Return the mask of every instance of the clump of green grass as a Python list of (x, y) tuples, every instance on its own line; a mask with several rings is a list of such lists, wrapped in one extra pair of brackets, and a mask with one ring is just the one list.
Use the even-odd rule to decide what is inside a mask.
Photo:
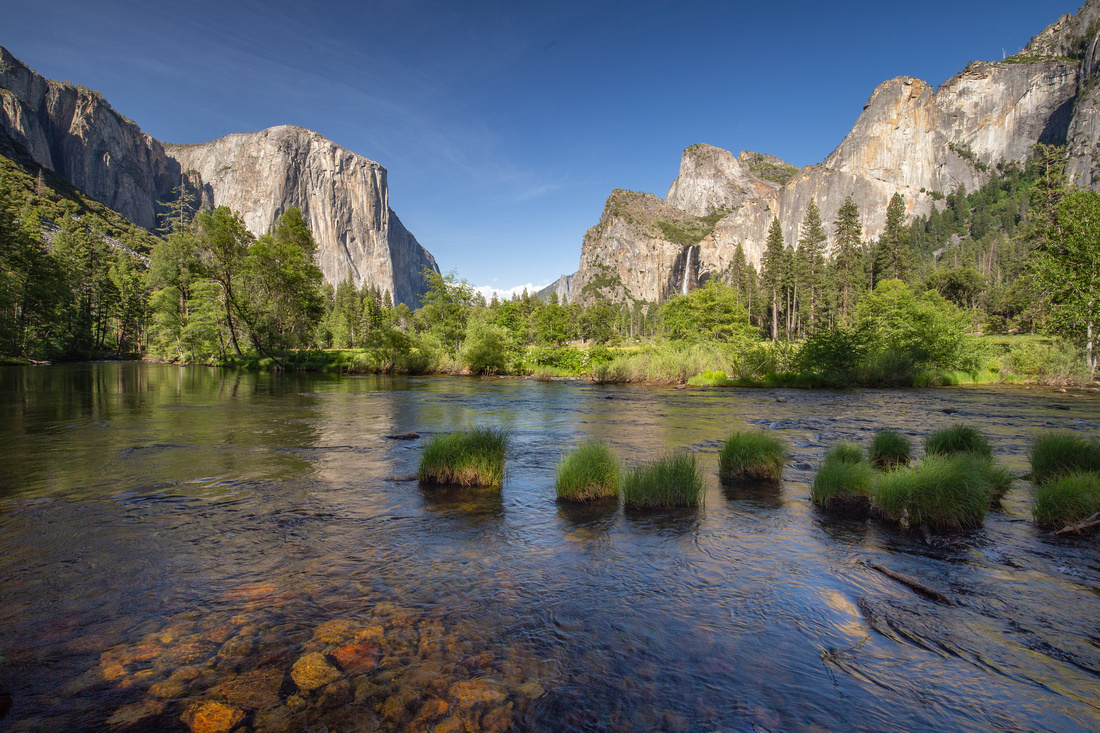
[(811, 489), (811, 498), (815, 504), (829, 512), (859, 516), (865, 516), (869, 513), (876, 474), (871, 465), (862, 460), (862, 453), (859, 461), (846, 460), (843, 456), (827, 457), (814, 479)]
[(1040, 485), (1074, 473), (1085, 472), (1100, 472), (1100, 442), (1094, 439), (1086, 439), (1072, 433), (1050, 433), (1037, 437), (1032, 443), (1029, 453), (1033, 480)]
[(834, 462), (840, 462), (852, 464), (864, 462), (864, 456), (862, 448), (857, 444), (851, 442), (843, 441), (836, 444), (825, 453), (825, 463)]
[(956, 425), (934, 432), (927, 436), (924, 443), (926, 455), (948, 456), (959, 454), (970, 454), (988, 459), (992, 459), (992, 447), (985, 435), (976, 429), (965, 425)]
[(1090, 517), (1100, 511), (1100, 475), (1093, 473), (1073, 473), (1041, 485), (1036, 496), (1033, 512), (1036, 523), (1041, 527), (1048, 529), (1059, 529)]
[(705, 486), (705, 480), (701, 472), (694, 453), (676, 452), (664, 456), (652, 462), (629, 469), (623, 477), (622, 490), (625, 506), (639, 508), (678, 507), (699, 506), (702, 502)]
[(910, 460), (911, 452), (911, 443), (908, 438), (894, 431), (886, 430), (876, 433), (869, 448), (869, 457), (872, 464), (878, 469), (889, 469), (907, 466)]
[(873, 493), (874, 508), (882, 516), (893, 521), (902, 521), (905, 517), (912, 526), (925, 525), (934, 530), (965, 530), (980, 527), (995, 493), (994, 480), (990, 470), (996, 468), (988, 461), (973, 455), (957, 454), (948, 456), (938, 455), (927, 456), (918, 468), (907, 468), (878, 474)]
[(786, 450), (780, 438), (755, 431), (745, 431), (732, 433), (721, 447), (719, 455), (719, 476), (726, 481), (750, 479), (775, 481), (781, 478), (786, 458)]
[(467, 486), (500, 486), (503, 482), (505, 454), (508, 443), (508, 436), (505, 430), (489, 427), (477, 427), (434, 436), (424, 448), (417, 474), (418, 480), (425, 483), (456, 484)]
[(592, 440), (581, 444), (563, 455), (557, 466), (556, 490), (559, 500), (582, 502), (618, 497), (621, 484), (621, 466), (618, 456), (605, 442)]

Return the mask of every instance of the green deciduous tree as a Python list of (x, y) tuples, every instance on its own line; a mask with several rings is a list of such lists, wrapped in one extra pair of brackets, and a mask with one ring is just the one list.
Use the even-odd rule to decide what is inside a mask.
[(212, 212), (202, 212), (195, 218), (198, 225), (196, 251), (204, 274), (220, 286), (223, 313), (231, 344), (239, 357), (242, 353), (239, 342), (235, 317), (240, 307), (237, 290), (244, 273), (245, 261), (253, 238), (238, 214), (226, 207), (220, 207)]
[(1054, 328), (1084, 344), (1090, 375), (1096, 375), (1096, 329), (1100, 319), (1100, 193), (1082, 190), (1067, 194), (1056, 206), (1056, 219), (1050, 235), (1033, 254), (1032, 267), (1037, 284), (1047, 303)]
[(661, 318), (665, 333), (670, 339), (686, 341), (699, 341), (710, 340), (727, 341), (741, 338), (750, 329), (746, 311), (739, 301), (738, 293), (729, 286), (715, 279), (710, 279), (701, 287), (686, 295), (676, 296), (661, 307)]

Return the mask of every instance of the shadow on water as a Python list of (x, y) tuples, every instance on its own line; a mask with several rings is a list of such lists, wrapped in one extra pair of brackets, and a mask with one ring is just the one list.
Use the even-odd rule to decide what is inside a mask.
[(691, 507), (647, 508), (625, 507), (623, 513), (628, 525), (633, 529), (644, 532), (651, 532), (661, 536), (687, 536), (698, 530), (701, 520), (700, 509)]
[(557, 514), (565, 526), (571, 529), (585, 529), (595, 533), (604, 534), (610, 530), (619, 512), (619, 504), (618, 497), (603, 500), (586, 502), (557, 501)]
[(772, 480), (735, 479), (721, 479), (722, 492), (726, 499), (736, 502), (753, 502), (763, 506), (775, 508), (782, 506), (783, 502), (781, 481)]
[(505, 508), (502, 492), (499, 487), (467, 487), (451, 484), (418, 483), (425, 508), (430, 512), (447, 516), (467, 519), (473, 524), (482, 524), (504, 516)]

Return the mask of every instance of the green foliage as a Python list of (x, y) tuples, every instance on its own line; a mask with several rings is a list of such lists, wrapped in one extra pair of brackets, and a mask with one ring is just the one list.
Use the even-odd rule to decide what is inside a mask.
[(602, 441), (590, 440), (577, 446), (563, 455), (558, 463), (555, 487), (558, 499), (566, 501), (584, 502), (618, 497), (621, 485), (621, 465), (618, 457), (612, 448)]
[(947, 456), (965, 454), (991, 460), (993, 451), (988, 439), (982, 432), (969, 426), (958, 424), (933, 432), (926, 437), (924, 443), (926, 455)]
[(477, 427), (433, 436), (423, 450), (417, 474), (418, 480), (423, 483), (454, 484), (465, 486), (498, 486), (503, 483), (505, 454), (510, 439), (505, 431), (489, 427)]
[(1035, 438), (1030, 446), (1029, 457), (1032, 469), (1032, 478), (1036, 484), (1042, 485), (1075, 473), (1087, 472), (1100, 473), (1100, 442), (1096, 439), (1086, 439), (1073, 433), (1056, 433), (1043, 434)]
[(897, 467), (904, 467), (909, 464), (911, 453), (911, 443), (908, 438), (894, 431), (884, 430), (876, 433), (868, 450), (870, 462), (878, 469), (891, 469)]
[(786, 458), (786, 449), (779, 438), (756, 431), (745, 431), (732, 433), (722, 445), (719, 454), (719, 476), (723, 481), (745, 480), (764, 480), (777, 481), (781, 478)]
[(858, 206), (849, 194), (839, 210), (835, 222), (835, 246), (832, 267), (837, 286), (837, 304), (840, 322), (845, 323), (854, 308), (856, 300), (865, 290), (864, 270), (862, 264), (862, 228)]
[(1053, 325), (1058, 331), (1084, 343), (1090, 376), (1096, 373), (1096, 341), (1100, 324), (1100, 246), (1100, 195), (1093, 191), (1082, 190), (1069, 193), (1057, 204), (1053, 232), (1041, 242), (1031, 261), (1037, 284), (1049, 308)]
[(903, 468), (878, 474), (875, 482), (873, 505), (877, 513), (889, 520), (899, 522), (906, 521), (912, 526), (925, 525), (934, 530), (958, 531), (979, 528), (996, 492), (988, 461), (971, 455), (947, 456), (927, 456), (918, 468)]
[(504, 327), (490, 323), (483, 319), (475, 319), (470, 323), (461, 355), (462, 362), (475, 374), (494, 374), (506, 372), (516, 356), (516, 348), (509, 333)]
[(748, 166), (751, 173), (759, 178), (777, 183), (781, 186), (786, 185), (797, 173), (799, 169), (795, 165), (786, 164), (780, 165), (760, 158), (758, 158)]
[(423, 305), (417, 312), (417, 318), (422, 330), (429, 331), (436, 335), (447, 351), (452, 355), (456, 355), (461, 349), (469, 313), (475, 302), (475, 295), (472, 287), (464, 280), (458, 280), (456, 273), (452, 272), (443, 275), (424, 267), (423, 274), (428, 284), (428, 289), (422, 300)]
[(905, 227), (906, 209), (904, 201), (899, 193), (895, 193), (888, 204), (883, 234), (874, 248), (874, 282), (876, 289), (879, 282), (886, 280), (908, 280), (912, 269), (909, 230)]
[(1042, 528), (1056, 530), (1091, 517), (1100, 511), (1100, 475), (1093, 473), (1073, 473), (1041, 485), (1037, 493), (1033, 511), (1036, 523)]
[(702, 217), (689, 217), (682, 219), (670, 219), (664, 218), (658, 219), (654, 222), (665, 240), (685, 247), (697, 244), (713, 231), (718, 221), (731, 213), (728, 209), (720, 208)]
[(714, 370), (707, 370), (688, 379), (687, 384), (691, 386), (723, 387), (734, 386), (735, 382), (729, 379), (728, 375), (723, 372)]
[(623, 475), (622, 490), (625, 506), (637, 508), (692, 507), (702, 504), (705, 488), (705, 480), (694, 453), (678, 452), (668, 454), (652, 462), (631, 468)]
[(1001, 359), (1004, 368), (1008, 371), (1016, 374), (1033, 376), (1045, 382), (1059, 382), (1077, 379), (1084, 380), (1088, 378), (1089, 372), (1082, 353), (1070, 343), (1058, 339), (1052, 342), (1031, 340), (1013, 342)]
[(875, 333), (870, 329), (838, 325), (831, 329), (819, 330), (806, 339), (798, 356), (797, 368), (804, 373), (813, 374), (826, 384), (844, 386), (861, 382), (867, 360), (875, 346)]
[(836, 513), (864, 515), (869, 511), (875, 480), (875, 470), (865, 461), (853, 461), (827, 457), (824, 463), (815, 476), (811, 488), (811, 498), (814, 504), (828, 511)]
[(681, 341), (722, 341), (743, 343), (753, 339), (755, 334), (749, 323), (744, 307), (740, 304), (737, 292), (728, 285), (712, 279), (703, 286), (685, 295), (675, 296), (660, 308), (660, 320), (665, 334), (671, 339)]

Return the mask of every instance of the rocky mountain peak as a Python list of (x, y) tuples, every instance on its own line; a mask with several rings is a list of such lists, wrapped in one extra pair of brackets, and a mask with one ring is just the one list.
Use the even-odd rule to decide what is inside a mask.
[(156, 231), (159, 201), (171, 200), (182, 181), (200, 192), (203, 206), (228, 206), (240, 213), (251, 233), (258, 235), (268, 232), (278, 216), (292, 206), (300, 207), (318, 244), (318, 262), (327, 281), (336, 284), (350, 277), (357, 286), (368, 284), (390, 292), (394, 300), (417, 308), (427, 285), (421, 270), (439, 271), (433, 257), (416, 241), (389, 207), (386, 168), (307, 129), (286, 125), (252, 133), (239, 133), (198, 145), (164, 145), (143, 132), (136, 124), (115, 111), (98, 93), (69, 83), (46, 80), (0, 46), (0, 127), (41, 166), (53, 171), (131, 221), (151, 231)]

